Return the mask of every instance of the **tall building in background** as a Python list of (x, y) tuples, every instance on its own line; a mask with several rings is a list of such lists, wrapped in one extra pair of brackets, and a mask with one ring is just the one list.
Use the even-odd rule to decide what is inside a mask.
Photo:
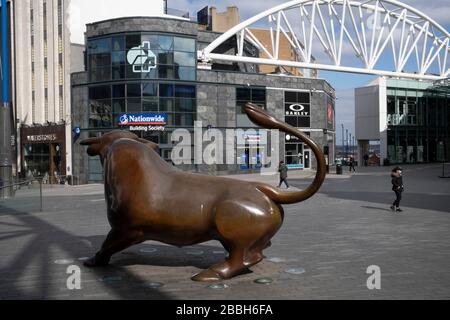
[(12, 100), (15, 112), (17, 141), (17, 170), (23, 177), (27, 175), (44, 176), (48, 177), (48, 182), (55, 182), (63, 176), (71, 174), (70, 91), (70, 32), (68, 26), (68, 8), (71, 0), (12, 0), (13, 19), (11, 24), (12, 36), (13, 77), (14, 91)]

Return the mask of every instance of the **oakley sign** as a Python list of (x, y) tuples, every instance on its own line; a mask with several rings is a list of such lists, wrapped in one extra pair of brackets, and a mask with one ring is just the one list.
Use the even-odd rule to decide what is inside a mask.
[(287, 116), (309, 116), (310, 114), (310, 108), (309, 106), (305, 106), (301, 104), (293, 104), (291, 105), (286, 105), (285, 109), (286, 115)]

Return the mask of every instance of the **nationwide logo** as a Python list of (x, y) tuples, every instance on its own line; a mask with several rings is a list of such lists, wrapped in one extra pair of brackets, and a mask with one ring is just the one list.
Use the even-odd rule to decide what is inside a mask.
[(130, 65), (132, 65), (134, 73), (148, 73), (152, 69), (156, 68), (157, 62), (157, 58), (155, 54), (150, 49), (150, 41), (143, 41), (142, 45), (138, 47), (135, 47), (129, 50), (127, 54), (127, 60)]
[(133, 126), (148, 125), (152, 126), (165, 125), (167, 124), (167, 114), (123, 114), (118, 116), (118, 122), (119, 126)]

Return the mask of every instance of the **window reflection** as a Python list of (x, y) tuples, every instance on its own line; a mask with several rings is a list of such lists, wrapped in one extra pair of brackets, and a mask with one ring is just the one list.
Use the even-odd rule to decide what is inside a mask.
[(125, 113), (139, 113), (146, 112), (150, 113), (154, 112), (164, 113), (168, 115), (168, 126), (192, 127), (196, 117), (196, 86), (166, 83), (142, 82), (137, 83), (120, 83), (111, 85), (95, 86), (89, 88), (89, 123), (92, 128), (104, 128), (117, 127), (119, 116)]
[[(197, 61), (196, 52), (196, 39), (146, 33), (130, 33), (132, 34), (117, 35), (88, 41), (88, 61), (89, 79), (93, 82), (124, 79), (175, 79), (180, 80), (195, 81), (196, 77), (196, 65)], [(127, 59), (130, 50), (138, 50), (135, 52), (146, 54), (146, 51), (140, 49), (145, 41), (150, 42), (150, 49), (156, 57), (156, 61), (152, 62), (150, 68), (139, 68), (139, 65), (132, 66)]]

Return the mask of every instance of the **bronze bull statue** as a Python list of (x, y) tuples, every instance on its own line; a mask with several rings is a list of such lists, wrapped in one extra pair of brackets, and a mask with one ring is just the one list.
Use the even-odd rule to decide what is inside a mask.
[(170, 165), (159, 156), (157, 145), (126, 131), (112, 131), (99, 138), (92, 138), (81, 141), (82, 145), (88, 145), (87, 153), (91, 156), (100, 156), (104, 171), (105, 198), (107, 203), (108, 219), (111, 226), (111, 230), (98, 253), (85, 262), (85, 266), (107, 266), (112, 255), (133, 245), (149, 240), (154, 240), (180, 247), (193, 245), (211, 240), (218, 240), (230, 254), (224, 261), (210, 267), (191, 278), (196, 281), (214, 281), (230, 278), (243, 272), (263, 259), (263, 250), (269, 246), (271, 239), (281, 227), (284, 217), (282, 204), (291, 204), (306, 200), (316, 193), (325, 179), (326, 171), (324, 155), (315, 142), (298, 130), (274, 118), (255, 105), (247, 104), (244, 110), (252, 121), (263, 128), (276, 129), (297, 137), (308, 145), (313, 151), (318, 162), (318, 169), (313, 183), (303, 191), (286, 192), (267, 184), (256, 182), (245, 182), (222, 177), (206, 176), (183, 172)]

